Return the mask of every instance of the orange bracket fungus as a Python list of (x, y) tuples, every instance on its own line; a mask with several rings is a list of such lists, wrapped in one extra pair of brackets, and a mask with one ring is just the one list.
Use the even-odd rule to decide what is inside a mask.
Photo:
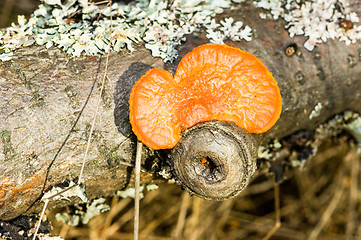
[(130, 112), (129, 116), (133, 131), (139, 140), (149, 147), (155, 149), (172, 149), (171, 162), (175, 175), (182, 183), (185, 188), (193, 194), (206, 199), (221, 200), (235, 196), (247, 185), (255, 169), (255, 159), (257, 143), (252, 133), (264, 133), (274, 125), (280, 116), (282, 104), (281, 96), (277, 83), (265, 65), (252, 54), (230, 46), (215, 44), (206, 44), (195, 48), (181, 59), (174, 77), (168, 71), (156, 68), (148, 71), (136, 82), (130, 94), (129, 105)]

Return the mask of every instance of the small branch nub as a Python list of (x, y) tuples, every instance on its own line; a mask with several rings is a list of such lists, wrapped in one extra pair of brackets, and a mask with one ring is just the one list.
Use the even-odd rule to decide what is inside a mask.
[(192, 194), (205, 199), (214, 200), (224, 200), (235, 196), (243, 190), (248, 184), (256, 168), (256, 162), (255, 158), (257, 145), (256, 141), (251, 134), (231, 122), (215, 121), (210, 121), (197, 124), (184, 132), (181, 140), (172, 151), (171, 158), (171, 164), (175, 174), (179, 181), (183, 184), (184, 188)]

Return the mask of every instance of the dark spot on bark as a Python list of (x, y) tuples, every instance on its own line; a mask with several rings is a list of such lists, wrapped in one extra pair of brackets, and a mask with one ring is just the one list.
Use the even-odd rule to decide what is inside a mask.
[(278, 60), (278, 61), (282, 62), (283, 60), (284, 55), (280, 52), (275, 52), (274, 55)]
[(79, 107), (79, 103), (77, 99), (77, 93), (74, 87), (70, 85), (68, 86), (64, 89), (64, 90), (66, 94), (70, 101), (70, 104), (73, 109), (78, 109)]
[(277, 24), (275, 24), (274, 27), (275, 32), (278, 34), (282, 33), (281, 32), (281, 30), (282, 28)]
[(296, 153), (297, 155), (297, 160), (306, 160), (314, 153), (314, 149), (309, 143), (314, 140), (314, 134), (316, 134), (312, 131), (306, 130), (301, 130), (287, 137), (286, 137), (284, 142), (286, 147), (292, 152)]
[(351, 68), (355, 66), (357, 64), (357, 60), (355, 56), (350, 54), (349, 54), (347, 58), (347, 62), (349, 67)]
[(334, 105), (334, 100), (333, 99), (330, 99), (326, 100), (324, 104), (325, 108), (330, 110), (333, 109), (335, 104)]
[(252, 29), (253, 40), (254, 39), (258, 39), (259, 37), (258, 31), (256, 29)]
[(296, 53), (298, 48), (296, 43), (287, 43), (284, 49), (284, 51), (286, 55), (287, 56), (291, 57), (292, 56)]
[(130, 93), (136, 81), (149, 70), (153, 68), (149, 65), (143, 63), (137, 62), (131, 64), (127, 70), (122, 74), (116, 84), (114, 91), (114, 99), (115, 107), (114, 112), (115, 124), (117, 127), (119, 132), (121, 132), (124, 136), (128, 137), (133, 134), (131, 125), (129, 119), (129, 105), (128, 100), (129, 102)]
[(321, 54), (319, 50), (314, 50), (313, 52), (314, 58), (319, 60), (320, 58), (321, 60)]
[(326, 74), (325, 72), (322, 64), (323, 62), (321, 58), (322, 58), (320, 51), (316, 48), (313, 53), (314, 59), (313, 57), (313, 62), (316, 67), (316, 73), (318, 77), (321, 81), (325, 81), (326, 79)]
[(127, 167), (126, 170), (126, 179), (122, 189), (119, 190), (125, 190), (129, 186), (132, 174), (134, 167)]
[[(84, 61), (78, 60), (70, 60), (68, 64), (67, 63), (68, 68), (70, 71), (71, 72), (76, 74), (80, 74), (81, 73), (87, 69), (83, 62)], [(95, 63), (94, 64), (95, 66)]]
[(26, 158), (29, 162), (34, 161), (32, 160), (37, 160), (38, 159), (38, 155), (36, 155), (33, 151), (32, 153), (27, 155)]
[(55, 184), (54, 187), (66, 188), (69, 187), (70, 181), (71, 180), (67, 179), (63, 181), (63, 182)]
[(295, 81), (299, 83), (300, 85), (304, 85), (305, 81), (305, 78), (301, 71), (297, 71), (295, 75), (294, 76)]
[(109, 167), (112, 168), (118, 167), (120, 164), (120, 159), (113, 157), (111, 157), (106, 160), (106, 161)]
[(37, 107), (41, 108), (42, 107), (45, 105), (45, 101), (43, 96), (37, 91), (36, 91), (32, 93), (32, 97), (31, 100), (32, 104), (31, 104), (30, 108)]
[(326, 76), (324, 71), (322, 67), (318, 67), (317, 70), (317, 75), (321, 81), (325, 81), (326, 80)]

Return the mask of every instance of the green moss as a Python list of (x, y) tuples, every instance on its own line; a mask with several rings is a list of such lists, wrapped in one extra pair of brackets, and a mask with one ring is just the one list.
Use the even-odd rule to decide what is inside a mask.
[(0, 132), (0, 136), (1, 138), (9, 136), (11, 136), (11, 131), (5, 130), (4, 130)]
[(120, 165), (118, 164), (124, 160), (118, 155), (117, 151), (120, 145), (118, 145), (113, 148), (109, 148), (105, 145), (98, 145), (98, 148), (101, 154), (102, 158), (106, 160), (108, 164), (111, 168), (115, 168)]
[(11, 131), (5, 130), (4, 130), (0, 132), (0, 137), (2, 141), (3, 145), (3, 153), (5, 156), (5, 161), (11, 160), (15, 155), (14, 151), (12, 147), (11, 140)]

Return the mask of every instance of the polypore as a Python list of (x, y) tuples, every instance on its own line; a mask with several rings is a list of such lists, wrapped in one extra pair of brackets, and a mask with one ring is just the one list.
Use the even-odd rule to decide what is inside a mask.
[(282, 104), (281, 96), (277, 83), (265, 65), (252, 54), (230, 46), (215, 44), (206, 44), (196, 48), (181, 59), (174, 77), (167, 71), (155, 68), (150, 70), (136, 82), (130, 95), (129, 105), (130, 111), (130, 121), (133, 131), (141, 142), (153, 149), (168, 149), (172, 148), (171, 161), (176, 176), (191, 193), (206, 199), (221, 200), (235, 196), (247, 185), (255, 169), (255, 158), (257, 146), (257, 142), (251, 133), (264, 133), (273, 126), (280, 116)]

